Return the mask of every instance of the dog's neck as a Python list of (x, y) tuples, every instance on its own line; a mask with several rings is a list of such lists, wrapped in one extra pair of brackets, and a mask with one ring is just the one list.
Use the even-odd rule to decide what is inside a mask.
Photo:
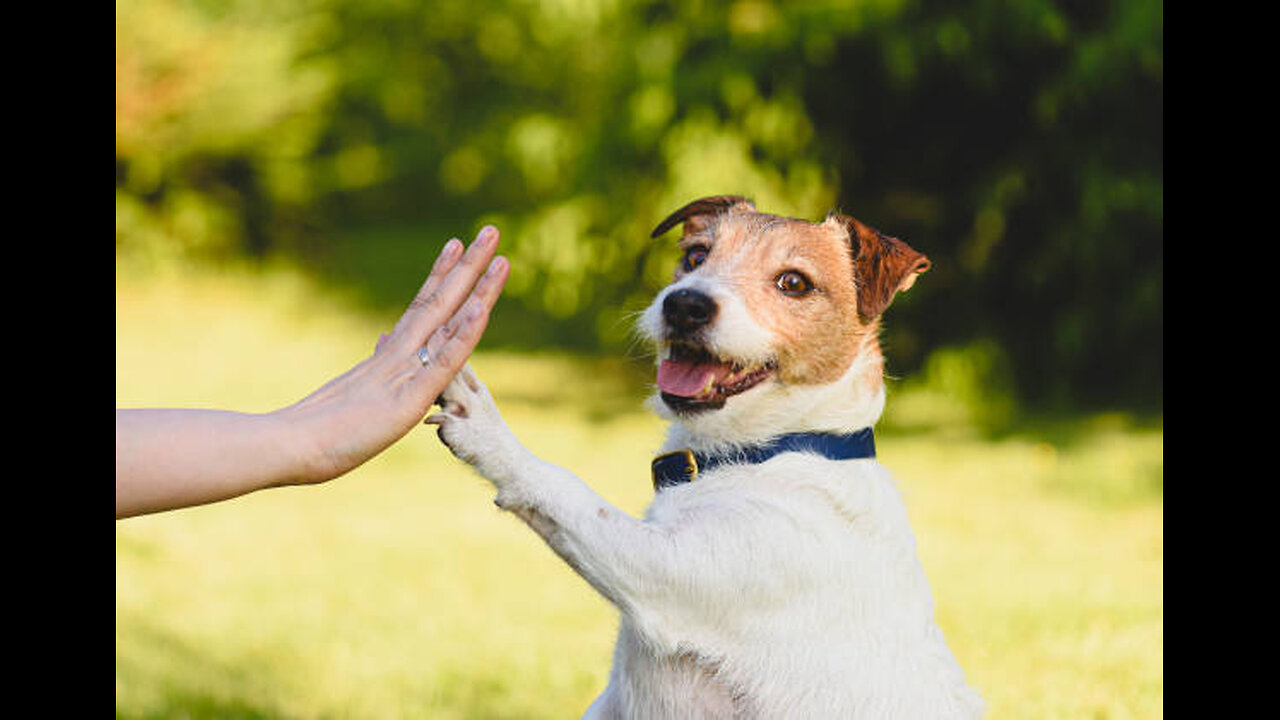
[(873, 426), (882, 413), (885, 402), (882, 355), (874, 332), (868, 334), (851, 363), (841, 377), (829, 383), (809, 385), (773, 385), (757, 393), (750, 392), (729, 399), (724, 408), (696, 415), (681, 417), (671, 412), (656, 394), (650, 401), (650, 407), (661, 416), (671, 421), (662, 452), (669, 452), (686, 448), (699, 452), (720, 452), (760, 443), (782, 434), (805, 432), (847, 433)]

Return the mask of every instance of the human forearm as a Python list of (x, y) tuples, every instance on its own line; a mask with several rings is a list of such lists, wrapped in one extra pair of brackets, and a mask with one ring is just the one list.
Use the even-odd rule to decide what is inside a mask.
[(116, 519), (172, 508), (203, 504), (236, 497), (262, 488), (310, 481), (306, 446), (294, 427), (275, 413), (253, 414), (214, 410), (180, 409), (116, 410)]

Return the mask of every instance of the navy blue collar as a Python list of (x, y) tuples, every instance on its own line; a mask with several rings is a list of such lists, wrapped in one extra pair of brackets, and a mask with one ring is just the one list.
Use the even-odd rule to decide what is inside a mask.
[(796, 433), (779, 436), (763, 444), (725, 453), (711, 455), (684, 450), (662, 455), (652, 460), (652, 474), (655, 491), (694, 480), (698, 474), (727, 462), (736, 462), (754, 464), (763, 462), (781, 453), (803, 451), (814, 452), (834, 460), (858, 459), (876, 457), (872, 428), (868, 427), (850, 434), (810, 433)]

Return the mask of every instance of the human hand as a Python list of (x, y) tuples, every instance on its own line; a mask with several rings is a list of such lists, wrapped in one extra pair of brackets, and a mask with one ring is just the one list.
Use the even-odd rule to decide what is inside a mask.
[(323, 482), (348, 472), (388, 447), (420, 422), (440, 394), (469, 357), (487, 325), (490, 312), (508, 278), (509, 265), (504, 257), (494, 257), (500, 235), (494, 227), (485, 227), (464, 254), (462, 243), (455, 239), (445, 245), (424, 284), (392, 331), (379, 339), (373, 355), (296, 404), (273, 413), (292, 427), (301, 456), (298, 465), (303, 471), (288, 484)]

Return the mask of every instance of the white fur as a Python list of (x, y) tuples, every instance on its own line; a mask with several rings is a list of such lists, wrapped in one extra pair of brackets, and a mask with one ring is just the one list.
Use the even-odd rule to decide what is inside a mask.
[[(902, 502), (889, 472), (874, 459), (832, 461), (811, 453), (786, 453), (756, 465), (724, 465), (701, 474), (694, 482), (659, 491), (641, 521), (619, 510), (569, 472), (533, 456), (507, 428), (486, 388), (465, 368), (446, 391), (444, 412), (433, 416), (448, 447), (497, 486), (497, 505), (522, 517), (576, 571), (620, 610), (621, 622), (609, 685), (585, 713), (588, 718), (680, 719), (713, 718), (971, 718), (982, 714), (982, 700), (968, 687), (933, 618), (933, 603)], [(856, 391), (867, 369), (860, 353), (843, 377), (827, 385), (786, 387), (773, 379), (728, 400), (723, 409), (673, 421), (665, 447), (706, 449), (750, 442), (768, 435), (805, 430), (853, 431), (874, 424), (884, 404), (883, 388), (867, 397)], [(692, 287), (713, 294), (721, 304), (712, 341), (722, 356), (741, 358), (768, 351), (769, 337), (730, 294), (710, 280), (685, 277), (674, 287)], [(659, 337), (661, 294), (640, 322), (646, 333)]]

